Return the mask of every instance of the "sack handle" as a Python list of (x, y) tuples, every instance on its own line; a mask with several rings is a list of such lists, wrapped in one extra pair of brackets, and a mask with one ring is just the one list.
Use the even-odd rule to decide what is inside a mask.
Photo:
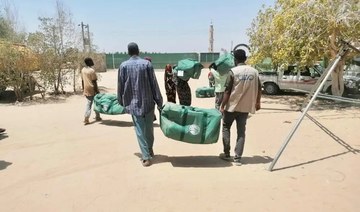
[(207, 119), (208, 115), (207, 113), (203, 113), (203, 121), (202, 119), (203, 123), (203, 127), (202, 131), (203, 130), (201, 138), (201, 142), (199, 143), (204, 144), (205, 140), (206, 133), (207, 127)]
[(187, 106), (181, 105), (183, 110), (186, 110), (184, 109), (188, 110), (195, 111), (195, 108), (191, 106)]
[[(202, 124), (203, 128), (202, 130), (202, 134), (200, 143), (203, 144), (204, 144), (206, 135), (206, 129), (207, 131), (206, 125), (207, 127), (207, 121), (208, 115), (207, 113), (203, 113)], [(181, 127), (182, 126), (185, 126), (187, 117), (188, 115), (188, 110), (195, 111), (195, 108), (190, 106), (182, 106), (183, 112), (182, 123)], [(183, 141), (186, 131), (185, 132), (185, 127), (183, 127), (181, 131), (180, 137), (180, 141)]]
[[(186, 121), (188, 113), (188, 108), (184, 106), (182, 106), (182, 108), (184, 112), (182, 119), (182, 125), (180, 126), (184, 126), (186, 123)], [(181, 133), (180, 136), (180, 141), (182, 141), (186, 132), (185, 131), (185, 127), (182, 127)]]

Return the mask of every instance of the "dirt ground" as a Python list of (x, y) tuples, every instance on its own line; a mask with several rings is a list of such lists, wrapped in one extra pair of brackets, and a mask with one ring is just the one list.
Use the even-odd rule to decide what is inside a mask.
[[(296, 110), (306, 96), (297, 94), (286, 94), (277, 96), (263, 96), (262, 101), (263, 109), (248, 119), (243, 165), (239, 167), (219, 159), (218, 154), (222, 152), (221, 132), (217, 144), (205, 145), (197, 145), (184, 143), (165, 138), (157, 122), (155, 126), (154, 163), (151, 167), (143, 168), (139, 160), (139, 149), (130, 115), (102, 115), (103, 121), (84, 126), (82, 122), (85, 106), (85, 97), (78, 95), (38, 100), (32, 102), (0, 104), (1, 117), (0, 126), (7, 129), (5, 134), (0, 135), (0, 211), (7, 212), (107, 211), (227, 211), (355, 211), (360, 211), (358, 204), (360, 191), (360, 137), (358, 132), (360, 124), (360, 112), (359, 107), (325, 101), (316, 101), (309, 114), (304, 120), (280, 158), (272, 173), (267, 170), (271, 162), (300, 115)], [(205, 70), (199, 80), (190, 80), (193, 96), (193, 106), (208, 108), (214, 107), (214, 98), (201, 99), (195, 98), (195, 88), (208, 85)], [(102, 92), (115, 93), (117, 73), (114, 69), (104, 73), (100, 73), (101, 77), (99, 84)], [(162, 71), (156, 73), (165, 100), (165, 96)], [(233, 125), (232, 132), (232, 147), (234, 146), (236, 131)]]

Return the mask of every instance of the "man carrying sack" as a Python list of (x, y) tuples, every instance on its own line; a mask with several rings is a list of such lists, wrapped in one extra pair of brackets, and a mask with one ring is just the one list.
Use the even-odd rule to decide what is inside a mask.
[(162, 108), (163, 101), (152, 64), (148, 61), (139, 57), (139, 49), (137, 43), (130, 43), (128, 46), (128, 54), (131, 56), (129, 60), (123, 62), (120, 66), (118, 74), (118, 102), (125, 108), (125, 112), (131, 114), (142, 156), (141, 162), (144, 167), (150, 166), (152, 157), (154, 156), (153, 148), (154, 136), (154, 131), (153, 127), (155, 103), (157, 104), (158, 108)]
[(225, 86), (226, 87), (223, 100), (220, 109), (223, 114), (223, 141), (224, 153), (220, 153), (220, 158), (229, 161), (231, 160), (230, 153), (230, 131), (233, 121), (236, 120), (237, 128), (237, 141), (235, 147), (234, 165), (241, 165), (241, 159), (243, 152), (245, 141), (245, 128), (247, 119), (249, 113), (255, 113), (255, 111), (260, 109), (261, 85), (259, 78), (258, 71), (250, 66), (246, 65), (245, 62), (247, 58), (244, 50), (239, 49), (234, 51), (235, 63), (235, 67), (231, 69), (229, 76), (227, 79)]

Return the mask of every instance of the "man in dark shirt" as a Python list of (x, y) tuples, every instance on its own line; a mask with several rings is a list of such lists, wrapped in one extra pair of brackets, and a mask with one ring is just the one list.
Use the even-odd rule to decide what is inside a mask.
[(154, 156), (153, 149), (154, 136), (153, 131), (153, 126), (155, 103), (157, 104), (158, 108), (162, 108), (163, 101), (153, 67), (150, 62), (139, 57), (139, 49), (137, 43), (130, 43), (128, 46), (128, 54), (131, 56), (129, 60), (123, 62), (120, 66), (118, 74), (118, 100), (121, 105), (125, 107), (126, 112), (132, 115), (132, 117), (138, 141), (142, 155), (142, 166), (150, 166), (152, 157)]

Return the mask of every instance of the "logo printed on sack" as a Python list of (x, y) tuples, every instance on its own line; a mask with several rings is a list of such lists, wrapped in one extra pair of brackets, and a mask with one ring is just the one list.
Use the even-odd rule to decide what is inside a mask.
[(195, 124), (189, 126), (189, 130), (190, 134), (195, 135), (199, 134), (200, 132), (200, 127), (197, 125), (193, 125)]

